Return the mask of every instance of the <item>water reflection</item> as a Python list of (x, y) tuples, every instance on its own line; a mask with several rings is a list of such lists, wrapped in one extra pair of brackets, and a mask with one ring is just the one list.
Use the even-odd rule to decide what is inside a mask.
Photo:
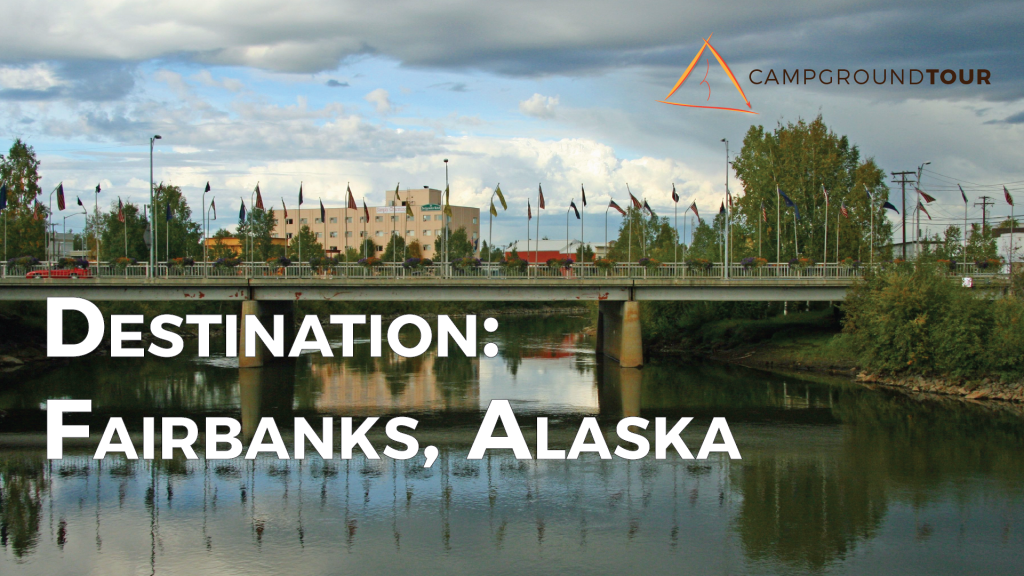
[[(512, 324), (513, 340), (501, 342), (502, 356), (493, 359), (371, 358), (363, 345), (354, 359), (301, 358), (297, 363), (249, 370), (187, 360), (129, 364), (115, 376), (94, 363), (48, 374), (0, 396), (0, 405), (23, 430), (36, 430), (41, 398), (91, 396), (102, 414), (152, 415), (205, 412), (240, 415), (248, 435), (262, 416), (274, 416), (284, 428), (294, 415), (420, 413), (442, 454), (432, 469), (422, 469), (422, 460), (261, 460), (128, 462), (115, 457), (98, 462), (73, 449), (63, 461), (47, 462), (41, 450), (0, 448), (0, 533), (3, 573), (167, 572), (212, 573), (291, 572), (430, 573), (587, 572), (718, 573), (892, 572), (913, 573), (1016, 573), (1024, 556), (1024, 425), (1019, 415), (956, 402), (914, 402), (903, 396), (846, 385), (797, 380), (725, 366), (656, 361), (637, 371), (597, 361), (580, 321), (539, 322)], [(465, 459), (482, 407), (498, 397), (513, 399), (527, 426), (534, 414), (552, 415), (552, 441), (568, 442), (581, 415), (596, 414), (609, 432), (622, 416), (696, 416), (695, 425), (726, 415), (743, 454), (743, 461), (611, 460), (520, 462), (502, 454), (471, 462)], [(702, 430), (686, 436), (691, 448), (699, 444)]]

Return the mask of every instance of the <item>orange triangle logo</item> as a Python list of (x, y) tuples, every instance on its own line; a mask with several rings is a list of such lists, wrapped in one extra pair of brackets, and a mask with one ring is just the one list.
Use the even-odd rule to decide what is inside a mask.
[[(668, 94), (665, 99), (658, 102), (673, 105), (686, 107), (723, 110), (754, 114), (759, 114), (751, 110), (751, 105), (737, 79), (725, 61), (714, 47), (710, 43), (711, 34), (709, 35), (694, 58)], [(746, 104), (747, 109), (723, 107), (699, 105), (670, 102), (668, 100), (681, 86), (689, 76), (694, 69), (703, 54), (705, 49), (709, 49), (724, 70)], [(706, 75), (705, 78), (701, 83), (706, 83)]]

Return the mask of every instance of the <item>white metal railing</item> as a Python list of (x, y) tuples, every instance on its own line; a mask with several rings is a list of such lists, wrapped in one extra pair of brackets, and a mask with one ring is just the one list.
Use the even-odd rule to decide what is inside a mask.
[[(617, 263), (601, 267), (592, 263), (573, 265), (566, 267), (530, 263), (524, 267), (510, 267), (488, 262), (466, 266), (455, 264), (436, 263), (426, 266), (407, 267), (400, 263), (383, 263), (369, 267), (354, 262), (313, 267), (307, 263), (285, 266), (259, 262), (243, 262), (234, 265), (198, 262), (188, 265), (160, 262), (153, 268), (152, 277), (158, 279), (218, 279), (235, 278), (258, 279), (305, 279), (416, 278), (575, 279), (725, 279), (726, 267), (721, 263), (700, 262), (694, 263), (665, 263), (654, 266)], [(733, 263), (728, 266), (728, 278), (737, 280), (780, 279), (830, 279), (839, 280), (861, 277), (869, 265), (819, 264), (804, 266), (782, 263), (769, 263), (758, 266)], [(102, 262), (98, 265), (93, 262), (79, 278), (115, 278), (144, 279), (150, 277), (148, 265)], [(1009, 266), (1001, 265), (980, 266), (974, 263), (957, 263), (949, 266), (950, 274), (956, 276), (989, 277), (1007, 276)], [(5, 279), (24, 278), (30, 273), (39, 271), (44, 278), (59, 269), (55, 264), (43, 263), (27, 266), (3, 263), (0, 272)], [(874, 264), (876, 268), (895, 264)]]

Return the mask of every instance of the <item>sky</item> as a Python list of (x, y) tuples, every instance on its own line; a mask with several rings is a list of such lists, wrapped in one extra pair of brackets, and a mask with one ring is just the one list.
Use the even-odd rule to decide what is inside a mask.
[[(1001, 187), (1024, 199), (1021, 153), (1024, 137), (1024, 48), (1019, 40), (1024, 10), (1018, 2), (808, 1), (782, 3), (572, 0), (557, 2), (357, 2), (346, 0), (77, 1), (42, 1), (0, 4), (0, 150), (21, 137), (37, 150), (45, 192), (63, 182), (66, 191), (92, 207), (96, 183), (101, 183), (100, 204), (146, 201), (149, 183), (149, 137), (160, 133), (153, 155), (154, 179), (181, 186), (196, 211), (208, 181), (220, 215), (211, 228), (233, 227), (239, 204), (259, 182), (266, 204), (295, 206), (300, 182), (306, 198), (340, 206), (347, 185), (370, 205), (383, 205), (385, 192), (395, 186), (444, 188), (446, 157), (453, 204), (480, 207), (484, 216), (481, 236), (488, 238), (486, 208), (499, 182), (510, 206), (493, 222), (496, 245), (525, 237), (527, 197), (536, 206), (536, 186), (543, 185), (547, 206), (541, 224), (543, 237), (564, 238), (565, 208), (586, 187), (586, 241), (603, 241), (604, 212), (610, 197), (624, 205), (627, 186), (662, 215), (672, 215), (671, 185), (681, 193), (680, 212), (693, 200), (703, 212), (715, 212), (725, 192), (727, 138), (734, 156), (751, 124), (768, 127), (818, 116), (888, 172), (924, 168), (920, 186), (935, 197), (930, 232), (964, 219), (958, 184), (969, 194), (968, 218), (981, 218), (978, 196), (993, 196), (990, 216), (1010, 215)], [(708, 37), (734, 74), (754, 114), (661, 104)], [(992, 83), (893, 85), (754, 84), (767, 70), (852, 69), (989, 70)], [(712, 53), (707, 50), (671, 101), (725, 107), (748, 107)]]

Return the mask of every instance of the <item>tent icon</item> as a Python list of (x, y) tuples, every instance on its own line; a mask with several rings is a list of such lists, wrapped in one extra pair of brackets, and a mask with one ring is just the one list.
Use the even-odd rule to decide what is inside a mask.
[[(751, 105), (737, 79), (725, 61), (718, 52), (710, 43), (711, 34), (709, 35), (694, 58), (664, 100), (658, 102), (672, 105), (696, 108), (714, 109), (756, 114), (758, 113), (750, 110)], [(739, 93), (746, 105), (747, 109), (712, 106), (699, 105), (670, 102), (668, 100), (681, 86), (684, 83), (696, 66), (703, 54), (705, 49), (709, 49), (728, 76)], [(701, 81), (701, 85), (706, 83), (706, 73), (705, 78)], [(709, 86), (709, 99), (710, 97), (710, 83)]]

